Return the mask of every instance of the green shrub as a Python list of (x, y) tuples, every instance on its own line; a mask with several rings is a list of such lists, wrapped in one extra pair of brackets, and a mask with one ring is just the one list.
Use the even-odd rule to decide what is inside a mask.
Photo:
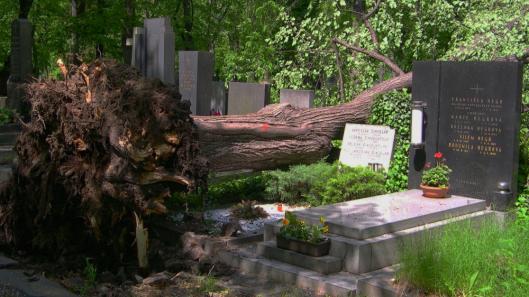
[(407, 188), (408, 176), (408, 152), (410, 145), (411, 106), (411, 95), (405, 91), (394, 91), (377, 97), (373, 105), (369, 121), (370, 124), (388, 126), (396, 130), (395, 137), (395, 144), (394, 151), (390, 167), (387, 173), (386, 186), (387, 191), (392, 192), (398, 192)]
[(13, 120), (13, 114), (14, 114), (12, 110), (7, 108), (0, 108), (0, 125), (5, 125), (3, 124), (11, 123)]
[(383, 174), (364, 167), (352, 167), (342, 166), (338, 171), (338, 173), (327, 181), (321, 190), (318, 186), (313, 192), (314, 196), (312, 197), (314, 200), (310, 199), (312, 205), (323, 205), (374, 196), (386, 193), (385, 185), (385, 178)]
[(288, 171), (277, 170), (265, 172), (266, 187), (265, 192), (267, 198), (275, 201), (279, 201), (292, 204), (306, 202), (313, 188), (319, 185), (327, 182), (327, 180), (336, 175), (337, 170), (337, 166), (333, 164), (329, 164), (322, 161), (308, 165), (299, 165), (291, 166)]
[(298, 203), (308, 203), (313, 206), (328, 204), (367, 197), (386, 193), (385, 186), (385, 178), (383, 173), (373, 171), (367, 168), (361, 167), (348, 167), (338, 163), (330, 164), (323, 162), (319, 162), (311, 165), (299, 165), (293, 166), (287, 171), (276, 170), (267, 172), (265, 176), (266, 182), (266, 190), (267, 198), (293, 204)]
[(481, 223), (479, 230), (475, 229), (475, 224), (468, 222), (453, 224), (437, 234), (429, 234), (417, 240), (404, 245), (401, 254), (402, 264), (397, 275), (398, 279), (405, 281), (427, 293), (436, 294), (440, 296), (526, 296), (529, 289), (529, 244), (529, 229), (527, 224), (515, 224), (508, 222), (503, 229), (496, 220), (490, 219)]
[(246, 199), (253, 200), (262, 200), (264, 196), (265, 184), (263, 177), (260, 173), (259, 175), (252, 176), (226, 181), (210, 185), (208, 191), (208, 199), (211, 204), (218, 205), (241, 201)]

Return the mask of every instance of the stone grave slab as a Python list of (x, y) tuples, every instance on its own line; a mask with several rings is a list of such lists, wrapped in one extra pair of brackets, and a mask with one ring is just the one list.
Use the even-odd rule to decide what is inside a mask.
[(342, 144), (342, 148), (340, 154), (339, 161), (344, 164), (352, 167), (357, 166), (369, 166), (375, 169), (385, 168), (389, 169), (394, 144), (395, 130), (385, 126), (368, 125), (358, 124), (346, 124)]
[(184, 100), (189, 100), (191, 103), (191, 110), (194, 115), (210, 115), (211, 111), (212, 90), (213, 68), (213, 53), (202, 51), (179, 51), (179, 90)]
[(223, 81), (213, 81), (212, 84), (212, 97), (211, 101), (210, 108), (211, 111), (221, 115), (226, 115), (227, 113), (227, 91), (225, 85)]
[(314, 101), (314, 91), (310, 90), (302, 90), (284, 89), (280, 89), (280, 103), (288, 103), (295, 107), (304, 108), (312, 108)]
[(421, 190), (410, 190), (406, 191), (377, 196), (330, 205), (312, 208), (295, 212), (300, 218), (316, 223), (323, 215), (329, 227), (329, 233), (360, 240), (395, 232), (442, 220), (483, 210), (486, 208), (486, 203), (482, 200), (453, 195), (449, 198), (440, 199), (424, 198)]
[(167, 17), (162, 17), (160, 18), (144, 19), (145, 53), (145, 75), (149, 78), (157, 78), (166, 84), (171, 85), (175, 85), (175, 36), (172, 28), (170, 19)]
[(256, 112), (265, 106), (270, 103), (270, 85), (267, 84), (236, 82), (229, 82), (228, 99), (228, 115), (241, 115)]
[[(518, 141), (521, 107), (522, 73), (521, 64), (514, 62), (444, 62), (427, 61), (414, 63), (413, 100), (426, 102), (425, 150), (410, 150), (409, 188), (418, 188), (423, 168), (429, 162), (434, 164), (433, 154), (437, 151), (442, 152), (453, 171), (450, 177), (450, 193), (483, 199), (490, 203), (494, 201), (499, 182), (505, 182), (513, 193), (512, 197), (516, 197), (518, 164)], [(495, 209), (505, 209), (510, 201), (495, 201)]]

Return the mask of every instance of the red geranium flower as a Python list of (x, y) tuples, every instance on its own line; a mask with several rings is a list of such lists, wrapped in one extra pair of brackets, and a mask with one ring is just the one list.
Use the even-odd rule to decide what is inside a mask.
[(435, 158), (439, 160), (440, 159), (442, 159), (443, 155), (441, 152), (436, 152), (434, 155)]

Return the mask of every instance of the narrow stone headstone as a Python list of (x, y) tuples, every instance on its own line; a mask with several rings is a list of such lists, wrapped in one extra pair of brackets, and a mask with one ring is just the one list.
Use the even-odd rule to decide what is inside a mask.
[(169, 17), (160, 17), (162, 18), (144, 19), (145, 41), (145, 76), (149, 78), (157, 78), (166, 84), (171, 85), (175, 85), (175, 37)]
[(385, 126), (366, 125), (358, 124), (346, 124), (340, 155), (340, 162), (351, 167), (358, 166), (369, 166), (375, 170), (384, 169), (388, 170), (390, 165), (393, 149), (395, 134), (395, 130)]
[(191, 110), (194, 115), (210, 115), (211, 111), (212, 91), (213, 67), (213, 54), (209, 52), (199, 51), (179, 51), (179, 90), (183, 99), (191, 101)]
[(241, 115), (256, 112), (265, 106), (270, 103), (270, 85), (268, 84), (234, 82), (230, 82), (228, 92), (228, 115)]
[(17, 111), (21, 112), (23, 108), (23, 103), (25, 96), (24, 90), (20, 86), (29, 80), (32, 74), (32, 45), (33, 41), (32, 34), (32, 24), (26, 19), (19, 19), (12, 22), (11, 50), (10, 75), (7, 84), (7, 96), (8, 94), (7, 106), (12, 109), (16, 109)]
[(133, 37), (132, 52), (131, 65), (137, 69), (144, 76), (146, 72), (145, 65), (145, 31), (143, 27), (133, 27)]
[(300, 90), (284, 89), (280, 89), (280, 103), (288, 103), (295, 107), (304, 108), (312, 108), (314, 99), (314, 91), (310, 90)]
[(212, 97), (210, 110), (211, 109), (214, 113), (211, 114), (223, 115), (227, 115), (227, 94), (225, 85), (223, 81), (213, 81), (212, 84)]
[[(490, 203), (500, 182), (506, 182), (516, 198), (519, 143), (518, 139), (521, 107), (522, 73), (521, 64), (513, 62), (415, 62), (413, 70), (413, 101), (426, 101), (426, 138), (425, 151), (410, 150), (409, 188), (415, 188), (419, 186), (424, 163), (436, 164), (433, 155), (437, 150), (443, 153), (448, 165), (453, 171), (450, 177), (450, 193), (483, 199)], [(508, 205), (508, 201), (500, 201), (504, 208)]]

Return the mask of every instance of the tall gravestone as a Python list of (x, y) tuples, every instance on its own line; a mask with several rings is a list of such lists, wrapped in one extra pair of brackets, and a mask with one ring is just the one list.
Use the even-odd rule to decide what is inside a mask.
[(179, 51), (179, 90), (183, 99), (189, 100), (191, 103), (191, 110), (194, 115), (210, 115), (211, 111), (212, 91), (213, 67), (213, 54), (209, 52), (199, 51)]
[(11, 48), (10, 75), (7, 84), (7, 92), (8, 98), (6, 103), (7, 107), (25, 113), (26, 111), (24, 106), (28, 103), (24, 103), (25, 93), (22, 87), (22, 85), (30, 79), (32, 74), (32, 46), (33, 42), (32, 33), (32, 24), (26, 19), (19, 19), (12, 22)]
[(213, 81), (212, 84), (212, 96), (210, 108), (213, 114), (227, 115), (227, 94), (224, 82), (222, 81)]
[(516, 196), (519, 143), (518, 139), (521, 107), (522, 73), (521, 64), (514, 62), (431, 62), (414, 62), (413, 69), (413, 101), (422, 101), (426, 103), (425, 149), (410, 149), (409, 188), (417, 188), (420, 183), (421, 173), (426, 163), (436, 164), (432, 154), (438, 151), (442, 152), (448, 165), (453, 171), (450, 177), (450, 190), (452, 194), (462, 195), (486, 200), (498, 209), (503, 209), (511, 202), (502, 200), (497, 194), (500, 183)]
[(268, 84), (234, 82), (230, 82), (228, 92), (228, 115), (241, 115), (256, 112), (265, 106), (270, 103), (270, 85)]
[(175, 85), (175, 37), (169, 17), (162, 17), (160, 18), (144, 19), (144, 28), (138, 27), (134, 28), (133, 37), (133, 44), (131, 65), (135, 67), (144, 75), (149, 78), (155, 78), (159, 79), (164, 83), (170, 85)]
[(280, 103), (288, 103), (295, 107), (304, 108), (312, 108), (314, 99), (314, 91), (310, 90), (300, 90), (284, 89), (280, 89)]

